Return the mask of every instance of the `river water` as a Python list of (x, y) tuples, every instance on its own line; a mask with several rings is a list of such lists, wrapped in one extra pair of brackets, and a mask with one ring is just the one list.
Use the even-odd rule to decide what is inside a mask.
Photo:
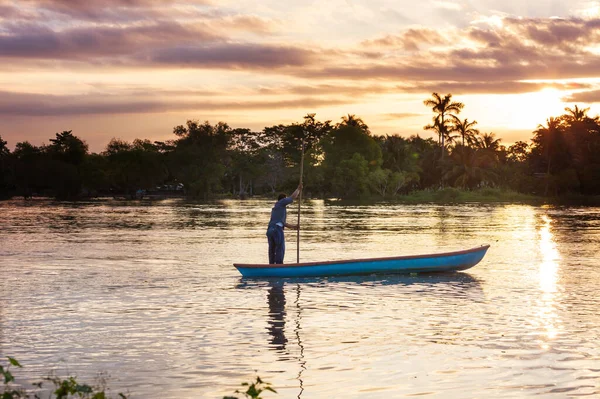
[[(83, 203), (13, 200), (0, 203), (0, 356), (14, 356), (25, 366), (14, 374), (26, 386), (53, 371), (59, 375), (76, 375), (80, 381), (91, 382), (103, 372), (113, 393), (129, 391), (132, 398), (223, 398), (257, 375), (272, 384), (279, 394), (266, 393), (264, 398), (385, 398), (418, 396), (430, 398), (503, 398), (600, 396), (600, 208), (465, 204), (461, 205), (347, 205), (321, 201), (304, 201), (302, 211), (301, 262), (439, 252), (469, 248), (487, 243), (492, 246), (481, 263), (464, 273), (269, 280), (243, 280), (232, 263), (264, 263), (267, 258), (265, 230), (272, 202), (257, 200), (194, 203), (175, 200), (156, 202), (122, 202), (107, 199)], [(296, 262), (296, 236), (288, 230), (286, 262)], [(292, 204), (287, 221), (295, 221), (296, 209)]]

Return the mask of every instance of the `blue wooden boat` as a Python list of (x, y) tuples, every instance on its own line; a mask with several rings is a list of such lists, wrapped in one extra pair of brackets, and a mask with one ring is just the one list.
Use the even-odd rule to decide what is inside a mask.
[(311, 277), (352, 275), (382, 273), (407, 273), (430, 272), (443, 272), (464, 270), (473, 267), (482, 260), (490, 245), (483, 245), (472, 249), (443, 253), (405, 256), (378, 258), (315, 262), (288, 264), (233, 264), (244, 277), (254, 278), (271, 277)]

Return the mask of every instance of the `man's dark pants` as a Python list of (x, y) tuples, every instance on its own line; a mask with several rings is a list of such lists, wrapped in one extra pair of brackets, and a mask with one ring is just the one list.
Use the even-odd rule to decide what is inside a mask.
[(275, 226), (273, 227), (269, 227), (267, 231), (267, 235), (269, 247), (269, 264), (283, 264), (283, 260), (285, 252), (285, 242), (283, 228), (279, 226)]

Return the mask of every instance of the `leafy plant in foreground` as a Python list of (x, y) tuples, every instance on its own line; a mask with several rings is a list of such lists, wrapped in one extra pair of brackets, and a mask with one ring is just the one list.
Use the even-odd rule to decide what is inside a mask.
[[(243, 394), (245, 398), (254, 399), (262, 399), (260, 394), (265, 391), (269, 391), (274, 393), (278, 393), (271, 387), (271, 383), (263, 382), (260, 377), (257, 376), (255, 382), (251, 383), (242, 383), (241, 386), (248, 387), (245, 392), (240, 392), (238, 389), (234, 392)], [(222, 399), (238, 399), (237, 397), (231, 396), (226, 396)]]
[[(47, 398), (64, 399), (74, 398), (85, 399), (109, 399), (105, 392), (105, 381), (102, 377), (100, 380), (100, 386), (94, 387), (87, 384), (80, 384), (75, 377), (71, 376), (65, 379), (56, 376), (44, 378), (52, 383), (55, 389)], [(15, 399), (19, 398), (28, 399), (30, 398), (39, 399), (43, 398), (36, 392), (32, 396), (23, 389), (14, 387), (15, 378), (10, 371), (11, 365), (22, 369), (22, 365), (14, 358), (8, 357), (9, 364), (5, 366), (0, 365), (0, 372), (4, 379), (4, 389), (0, 399)], [(40, 382), (32, 384), (40, 389), (42, 388), (43, 382)], [(118, 397), (122, 399), (127, 399), (126, 395), (119, 393)]]

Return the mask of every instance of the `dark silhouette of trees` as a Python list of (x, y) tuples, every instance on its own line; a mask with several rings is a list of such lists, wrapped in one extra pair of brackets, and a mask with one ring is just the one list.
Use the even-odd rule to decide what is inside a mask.
[(439, 139), (390, 135), (372, 136), (366, 123), (357, 115), (347, 114), (334, 127), (330, 121), (319, 121), (313, 113), (306, 114), (300, 122), (270, 126), (258, 132), (243, 128), (233, 129), (222, 121), (214, 125), (191, 120), (173, 129), (174, 139), (160, 142), (139, 139), (129, 142), (113, 138), (101, 154), (89, 153), (87, 144), (70, 131), (63, 131), (39, 147), (26, 141), (17, 143), (11, 153), (6, 141), (0, 139), (0, 198), (41, 195), (70, 200), (89, 196), (104, 195), (139, 199), (137, 194), (183, 187), (180, 192), (190, 198), (211, 198), (217, 196), (245, 196), (291, 190), (297, 185), (302, 148), (304, 142), (304, 181), (307, 194), (313, 196), (347, 198), (367, 197), (389, 198), (418, 189), (436, 189), (447, 186), (468, 190), (491, 187), (549, 196), (568, 194), (600, 195), (600, 119), (588, 115), (589, 109), (576, 106), (565, 108), (564, 114), (550, 118), (533, 132), (531, 141), (519, 141), (505, 147), (493, 133), (481, 133), (476, 127), (477, 122), (455, 116), (464, 108), (464, 104), (452, 100), (451, 94), (444, 96), (435, 93), (424, 103), (434, 111), (433, 123), (428, 127), (437, 133)]
[[(253, 182), (264, 174), (266, 155), (261, 149), (259, 138), (259, 133), (253, 132), (249, 129), (233, 129), (230, 133), (228, 156), (229, 162), (226, 164), (228, 172), (226, 173), (230, 178), (233, 193), (237, 193), (241, 198), (248, 194), (252, 195), (253, 191)], [(237, 189), (234, 184), (237, 183)]]
[(364, 121), (359, 117), (353, 114), (346, 114), (348, 115), (342, 117), (342, 122), (338, 123), (335, 127), (345, 126), (349, 126), (356, 127), (362, 130), (368, 134), (370, 134), (370, 131), (368, 127)]
[(565, 109), (566, 113), (563, 118), (569, 123), (573, 123), (582, 122), (588, 119), (587, 113), (591, 109), (589, 108), (580, 109), (577, 104), (573, 108), (567, 107)]
[(106, 177), (110, 184), (110, 191), (129, 198), (135, 198), (138, 191), (152, 188), (161, 183), (168, 177), (168, 173), (164, 155), (160, 153), (159, 146), (147, 140), (136, 139), (133, 143), (114, 138), (108, 144), (103, 154), (107, 164), (105, 165)]
[(56, 133), (56, 138), (48, 140), (51, 143), (47, 149), (48, 151), (54, 159), (59, 160), (72, 165), (78, 165), (82, 163), (88, 151), (88, 145), (80, 139), (72, 134), (72, 131), (64, 131), (60, 133)]
[(43, 194), (47, 189), (47, 169), (43, 157), (43, 148), (34, 146), (25, 140), (16, 144), (13, 154), (14, 160), (14, 169), (16, 190), (16, 194), (28, 198), (37, 193)]
[(14, 181), (12, 160), (11, 156), (10, 151), (7, 145), (8, 143), (2, 139), (0, 135), (0, 199), (4, 199), (9, 197), (10, 193), (13, 188)]
[(495, 153), (500, 150), (500, 145), (501, 139), (495, 137), (495, 133), (483, 133), (480, 137), (476, 137), (475, 142), (475, 146), (480, 149), (487, 150), (493, 153)]
[(437, 132), (439, 136), (442, 151), (441, 155), (443, 161), (445, 150), (445, 140), (450, 136), (451, 128), (448, 122), (451, 115), (456, 116), (464, 107), (464, 103), (452, 101), (452, 94), (448, 94), (442, 98), (437, 92), (432, 93), (432, 98), (424, 100), (425, 106), (430, 107), (435, 114), (434, 120), (432, 125), (428, 125), (423, 128), (426, 130), (433, 130)]
[(546, 126), (540, 124), (534, 132), (534, 136), (532, 140), (534, 144), (532, 151), (535, 155), (539, 155), (539, 168), (545, 164), (546, 179), (545, 184), (544, 195), (547, 195), (551, 181), (551, 171), (554, 166), (554, 171), (558, 171), (557, 165), (553, 165), (553, 160), (561, 160), (565, 161), (567, 157), (562, 152), (565, 150), (563, 128), (559, 118), (551, 117), (547, 119)]
[(10, 153), (10, 151), (7, 146), (7, 142), (3, 140), (1, 136), (0, 137), (0, 157), (4, 157), (9, 155)]
[(477, 121), (473, 121), (469, 122), (466, 118), (462, 120), (455, 115), (450, 115), (451, 119), (453, 120), (453, 124), (451, 128), (452, 131), (459, 133), (462, 140), (462, 146), (465, 146), (465, 141), (470, 147), (476, 143), (476, 138), (480, 131), (474, 127), (477, 123)]
[(186, 125), (179, 125), (174, 128), (174, 134), (179, 138), (175, 140), (175, 148), (169, 159), (169, 167), (174, 178), (184, 184), (188, 196), (199, 198), (207, 198), (222, 190), (222, 180), (226, 172), (225, 161), (227, 157), (227, 150), (231, 136), (231, 129), (225, 122), (220, 122), (213, 126), (207, 121), (202, 124), (193, 120), (188, 120)]

